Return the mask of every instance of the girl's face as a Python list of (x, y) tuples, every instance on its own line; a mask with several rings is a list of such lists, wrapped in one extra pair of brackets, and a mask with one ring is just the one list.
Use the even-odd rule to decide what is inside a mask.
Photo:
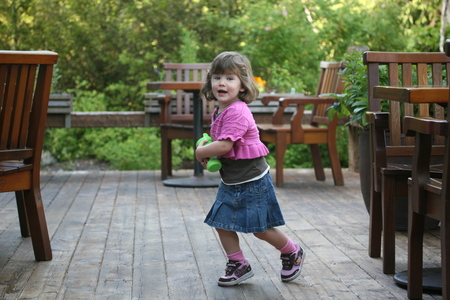
[(223, 110), (225, 108), (232, 103), (238, 100), (238, 96), (239, 92), (243, 92), (245, 90), (242, 86), (241, 81), (237, 75), (230, 73), (223, 74), (212, 74), (211, 81), (212, 87), (212, 91), (215, 97), (219, 103), (219, 108)]

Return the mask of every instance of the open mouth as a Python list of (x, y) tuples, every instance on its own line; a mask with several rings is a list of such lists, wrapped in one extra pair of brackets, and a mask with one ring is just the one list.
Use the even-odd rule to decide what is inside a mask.
[(223, 90), (218, 90), (218, 94), (222, 96), (227, 94), (227, 91)]

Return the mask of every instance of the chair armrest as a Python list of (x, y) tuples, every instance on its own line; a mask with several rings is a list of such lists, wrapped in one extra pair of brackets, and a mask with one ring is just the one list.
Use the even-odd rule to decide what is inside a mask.
[[(448, 132), (448, 122), (445, 120), (436, 119), (428, 117), (419, 117), (405, 116), (403, 121), (404, 133), (409, 136), (415, 136), (416, 138), (415, 150), (413, 155), (412, 164), (412, 170), (411, 179), (408, 181), (410, 194), (409, 199), (411, 202), (411, 207), (413, 211), (422, 214), (427, 213), (426, 197), (424, 195), (424, 187), (429, 185), (432, 181), (430, 173), (430, 164), (432, 152), (432, 137), (435, 135), (440, 135), (447, 136)], [(440, 191), (437, 188), (435, 192)]]
[(292, 104), (300, 105), (317, 104), (330, 104), (330, 105), (336, 102), (337, 100), (336, 98), (330, 97), (309, 96), (303, 96), (305, 97), (287, 98), (289, 97), (279, 98), (280, 106), (287, 107)]
[(373, 180), (374, 190), (381, 193), (381, 168), (386, 167), (387, 165), (387, 153), (385, 137), (385, 130), (389, 130), (389, 113), (383, 112), (375, 112), (369, 111), (366, 115), (366, 119), (369, 125), (370, 141), (370, 150), (371, 164)]
[(275, 102), (274, 101), (278, 102), (279, 100), (279, 99), (283, 98), (300, 97), (298, 96), (302, 95), (303, 98), (303, 94), (282, 94), (278, 93), (279, 94), (270, 94), (262, 97), (261, 100), (261, 101), (263, 105), (267, 105), (271, 102)]
[(267, 95), (269, 96), (265, 96), (261, 98), (261, 103), (262, 101), (263, 105), (267, 105), (271, 102), (275, 101), (279, 101), (280, 98), (282, 98), (282, 96), (272, 95)]
[(424, 134), (432, 135), (447, 136), (448, 134), (448, 121), (444, 120), (436, 119), (428, 117), (420, 117), (405, 116), (403, 122), (403, 127), (405, 135), (411, 136), (415, 136), (417, 132)]
[(376, 112), (368, 111), (366, 114), (366, 120), (369, 124), (373, 124), (377, 128), (389, 129), (389, 113), (387, 112)]
[(167, 105), (172, 99), (170, 95), (164, 95), (162, 94), (157, 96), (157, 100), (160, 105)]
[(160, 106), (160, 124), (170, 123), (171, 119), (171, 108), (170, 103), (172, 99), (173, 98), (169, 95), (158, 95), (157, 98), (158, 102)]

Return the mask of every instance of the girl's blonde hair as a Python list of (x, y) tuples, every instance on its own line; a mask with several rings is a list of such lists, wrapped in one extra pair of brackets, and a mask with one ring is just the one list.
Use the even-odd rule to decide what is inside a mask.
[(254, 101), (260, 93), (255, 82), (250, 62), (247, 57), (237, 52), (222, 52), (213, 60), (206, 78), (206, 81), (201, 90), (201, 94), (206, 100), (211, 101), (217, 100), (216, 99), (213, 94), (211, 80), (212, 74), (224, 74), (230, 72), (239, 77), (244, 91), (239, 93), (239, 99), (248, 104)]

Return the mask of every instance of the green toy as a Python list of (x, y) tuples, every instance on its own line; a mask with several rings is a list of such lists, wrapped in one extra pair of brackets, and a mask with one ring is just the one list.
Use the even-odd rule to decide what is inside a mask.
[[(222, 165), (220, 161), (217, 157), (211, 157), (208, 162), (206, 166), (207, 170), (211, 172), (216, 172), (220, 170), (222, 166)], [(196, 146), (198, 147), (200, 143), (204, 140), (209, 141), (203, 145), (207, 145), (213, 142), (212, 138), (206, 133), (204, 133), (202, 138), (201, 138), (197, 141)]]

